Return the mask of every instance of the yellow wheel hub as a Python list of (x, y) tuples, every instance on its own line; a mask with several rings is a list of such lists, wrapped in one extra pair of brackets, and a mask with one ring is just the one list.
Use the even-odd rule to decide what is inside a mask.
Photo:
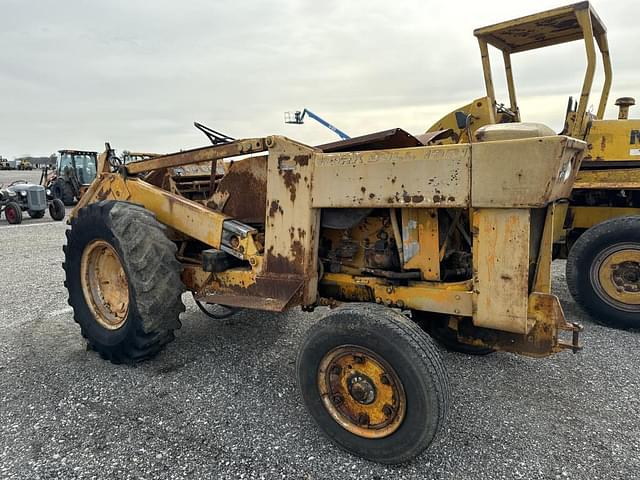
[(129, 305), (129, 293), (127, 277), (120, 258), (116, 251), (108, 242), (101, 240), (96, 240), (87, 245), (82, 255), (81, 264), (81, 274), (83, 293), (87, 304), (97, 322), (103, 327), (110, 330), (116, 330), (124, 324), (127, 318)]
[(352, 345), (345, 345), (336, 348), (327, 353), (321, 361), (317, 376), (318, 386), (324, 406), (333, 419), (344, 428), (355, 435), (367, 438), (380, 438), (388, 436), (397, 430), (403, 421), (406, 411), (406, 398), (403, 386), (392, 367), (381, 357), (369, 349)]
[[(609, 303), (623, 310), (630, 311), (640, 311), (640, 245), (625, 245), (613, 250), (609, 249), (599, 256), (597, 264), (597, 277), (600, 293), (604, 293), (610, 299)], [(596, 272), (591, 272), (593, 277)]]

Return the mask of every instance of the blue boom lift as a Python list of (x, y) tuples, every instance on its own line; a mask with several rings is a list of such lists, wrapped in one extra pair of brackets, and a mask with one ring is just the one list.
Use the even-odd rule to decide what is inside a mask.
[(289, 112), (285, 112), (285, 123), (292, 124), (304, 124), (304, 117), (307, 116), (315, 120), (327, 128), (331, 130), (337, 134), (342, 140), (350, 139), (351, 137), (339, 129), (320, 117), (316, 114), (305, 108), (305, 109), (301, 111)]

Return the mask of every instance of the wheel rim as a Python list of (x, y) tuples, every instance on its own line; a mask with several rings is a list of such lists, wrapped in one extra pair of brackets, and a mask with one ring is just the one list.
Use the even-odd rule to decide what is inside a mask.
[(15, 211), (13, 208), (9, 208), (5, 210), (5, 215), (9, 223), (13, 223), (16, 220), (17, 216)]
[(402, 384), (394, 370), (381, 356), (366, 348), (353, 345), (343, 345), (332, 350), (324, 356), (319, 366), (317, 379), (319, 391), (326, 410), (335, 421), (349, 432), (364, 438), (381, 438), (390, 435), (400, 427), (406, 413), (406, 395)]
[(119, 256), (113, 247), (107, 242), (103, 240), (95, 240), (86, 247), (82, 255), (81, 264), (81, 273), (83, 293), (87, 304), (97, 322), (103, 327), (110, 330), (120, 329), (126, 321), (129, 307), (129, 294), (127, 278)]
[(625, 243), (612, 246), (602, 251), (594, 261), (590, 270), (590, 279), (598, 296), (607, 304), (617, 309), (628, 312), (640, 312), (640, 244)]

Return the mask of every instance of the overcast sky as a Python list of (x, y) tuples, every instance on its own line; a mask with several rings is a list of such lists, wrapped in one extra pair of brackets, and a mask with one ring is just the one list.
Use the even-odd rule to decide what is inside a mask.
[[(212, 0), (168, 1), (117, 0), (85, 1), (0, 0), (0, 156), (49, 154), (61, 148), (102, 150), (107, 140), (117, 149), (168, 152), (207, 144), (206, 138), (191, 126), (196, 120), (237, 138), (280, 133), (313, 145), (337, 139), (335, 134), (310, 120), (303, 125), (284, 125), (283, 111), (310, 108), (352, 136), (399, 126), (413, 133), (421, 133), (446, 113), (484, 94), (480, 58), (472, 29), (565, 4), (561, 1), (486, 0), (481, 2), (449, 2), (426, 0), (366, 1), (308, 0), (234, 1)], [(575, 43), (514, 56), (513, 62), (523, 118), (561, 129), (567, 96), (579, 94), (584, 72), (584, 46)], [(615, 116), (614, 99), (620, 96), (639, 97), (637, 3), (631, 0), (595, 0), (595, 7), (608, 28), (615, 78), (607, 115)], [(499, 58), (493, 55), (498, 97), (507, 101)], [(597, 95), (589, 102), (597, 106)]]

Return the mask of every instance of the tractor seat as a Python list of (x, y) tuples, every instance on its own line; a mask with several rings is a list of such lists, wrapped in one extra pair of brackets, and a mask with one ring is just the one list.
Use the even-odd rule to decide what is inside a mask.
[(549, 127), (540, 123), (521, 123), (514, 123), (492, 124), (481, 127), (476, 130), (475, 135), (476, 140), (480, 142), (489, 141), (494, 141), (511, 140), (538, 137), (553, 136), (557, 134)]

